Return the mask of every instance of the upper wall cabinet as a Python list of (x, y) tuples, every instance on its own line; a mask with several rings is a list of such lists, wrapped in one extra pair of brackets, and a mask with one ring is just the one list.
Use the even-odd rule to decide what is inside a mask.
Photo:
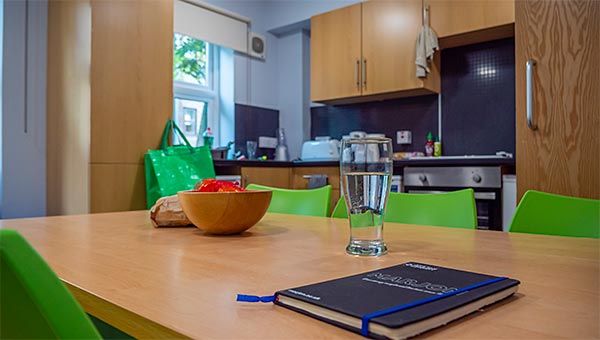
[(316, 102), (337, 98), (343, 98), (361, 95), (360, 70), (362, 60), (361, 47), (361, 3), (313, 17), (311, 21), (311, 99)]
[(425, 3), (430, 9), (430, 24), (439, 37), (441, 38), (482, 30), (515, 23), (515, 2), (511, 0), (426, 0)]
[(371, 1), (358, 4), (316, 16), (311, 19), (311, 101), (334, 104), (358, 102), (434, 93), (438, 93), (440, 89), (439, 69), (436, 62), (431, 65), (431, 73), (424, 79), (416, 78), (415, 53), (415, 42), (422, 23), (421, 1), (417, 0), (407, 1)]

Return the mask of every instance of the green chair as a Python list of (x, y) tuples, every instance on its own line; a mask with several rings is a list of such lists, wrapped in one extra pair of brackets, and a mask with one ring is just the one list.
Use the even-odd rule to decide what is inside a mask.
[(317, 189), (301, 190), (283, 189), (254, 184), (249, 184), (245, 189), (254, 190), (269, 190), (273, 191), (272, 199), (269, 207), (267, 211), (269, 212), (300, 215), (315, 216), (320, 216), (324, 217), (328, 216), (331, 199), (332, 186), (328, 185)]
[[(422, 194), (390, 193), (384, 219), (385, 222), (438, 226), (471, 229), (477, 228), (477, 216), (473, 190), (471, 189), (465, 189), (452, 192), (433, 194)], [(342, 197), (334, 209), (332, 217), (341, 218), (347, 217), (347, 212), (344, 198)]]
[(341, 196), (335, 206), (331, 216), (333, 218), (347, 218), (348, 214), (344, 196)]
[(75, 299), (46, 263), (21, 235), (14, 230), (0, 229), (0, 327), (0, 339), (101, 339), (100, 335)]
[(516, 232), (541, 234), (579, 237), (600, 238), (600, 200), (577, 198), (530, 190), (525, 193), (518, 206), (513, 217), (510, 227), (510, 232)]

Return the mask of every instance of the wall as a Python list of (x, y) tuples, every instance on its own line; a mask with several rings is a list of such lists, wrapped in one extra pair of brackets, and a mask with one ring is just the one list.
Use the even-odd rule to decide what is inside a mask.
[(301, 31), (280, 37), (278, 42), (280, 50), (279, 57), (279, 74), (278, 82), (280, 87), (279, 100), (279, 106), (281, 117), (280, 126), (285, 130), (288, 147), (288, 151), (291, 159), (300, 158), (301, 146), (303, 141), (310, 139), (310, 113), (307, 106), (310, 94), (305, 85), (311, 81), (307, 76), (307, 70), (305, 62), (309, 53), (307, 49), (308, 33), (304, 31)]
[(252, 20), (250, 30), (266, 37), (266, 58), (263, 60), (252, 58), (237, 52), (234, 55), (235, 82), (234, 91), (236, 103), (261, 107), (272, 109), (277, 109), (278, 105), (277, 66), (278, 59), (277, 38), (267, 31), (265, 24), (266, 20), (265, 2), (259, 1), (240, 1), (218, 0), (209, 0), (205, 2), (249, 18)]
[(1, 191), (0, 196), (1, 218), (9, 218), (39, 216), (45, 215), (46, 209), (46, 91), (47, 1), (3, 1), (3, 20), (2, 92), (1, 175)]
[(265, 1), (265, 22), (264, 26), (269, 30), (273, 30), (306, 20), (315, 15), (351, 5), (363, 1), (361, 0), (329, 0), (325, 1), (321, 0), (288, 0), (286, 1), (276, 0)]

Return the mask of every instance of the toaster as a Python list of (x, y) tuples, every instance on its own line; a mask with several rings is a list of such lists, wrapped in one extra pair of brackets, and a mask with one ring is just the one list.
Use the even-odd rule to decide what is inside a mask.
[(302, 148), (301, 157), (302, 161), (339, 161), (340, 154), (339, 149), (340, 145), (338, 140), (330, 139), (324, 140), (313, 140), (304, 142)]

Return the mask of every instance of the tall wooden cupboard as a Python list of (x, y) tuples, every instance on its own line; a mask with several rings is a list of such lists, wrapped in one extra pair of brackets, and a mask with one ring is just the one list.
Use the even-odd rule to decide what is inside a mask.
[(150, 148), (157, 148), (165, 122), (171, 116), (173, 99), (172, 88), (173, 0), (153, 1), (114, 1), (84, 0), (80, 1), (49, 1), (48, 35), (47, 166), (47, 212), (51, 215), (145, 209), (145, 184), (142, 155)]
[(532, 189), (564, 195), (600, 199), (600, 75), (598, 35), (600, 31), (600, 2), (595, 0), (559, 1), (517, 1), (515, 7), (516, 81), (516, 125), (517, 189), (519, 198), (528, 190)]

